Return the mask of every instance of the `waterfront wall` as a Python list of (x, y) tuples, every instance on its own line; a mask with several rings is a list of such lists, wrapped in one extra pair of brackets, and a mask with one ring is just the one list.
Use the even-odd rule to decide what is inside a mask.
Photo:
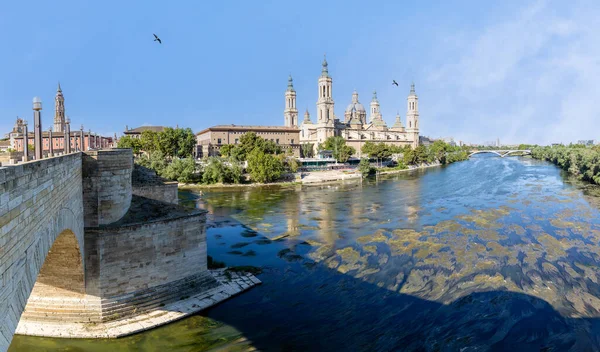
[(68, 155), (40, 160), (0, 169), (0, 351), (7, 350), (31, 291), (49, 251), (58, 236), (62, 233), (68, 233), (75, 237), (80, 249), (79, 257), (75, 260), (80, 262), (85, 253), (82, 246), (84, 237), (81, 158), (81, 152)]
[(157, 200), (173, 204), (178, 204), (178, 182), (164, 182), (163, 184), (145, 185), (134, 185), (132, 189), (132, 194), (152, 199)]

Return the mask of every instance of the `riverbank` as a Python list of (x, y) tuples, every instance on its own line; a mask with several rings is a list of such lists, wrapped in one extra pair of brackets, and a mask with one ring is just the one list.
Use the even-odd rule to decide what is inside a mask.
[[(299, 181), (283, 181), (267, 183), (254, 183), (232, 184), (194, 184), (178, 183), (179, 189), (186, 190), (213, 189), (228, 188), (237, 189), (235, 188), (276, 187), (294, 186), (306, 184), (316, 185), (342, 181), (352, 180), (356, 181), (362, 179), (362, 175), (358, 170), (354, 172), (332, 170), (330, 171), (321, 171), (309, 172)], [(377, 175), (385, 175), (401, 173), (415, 170), (441, 166), (439, 162), (429, 164), (423, 164), (405, 169), (392, 170), (388, 171), (379, 171)]]

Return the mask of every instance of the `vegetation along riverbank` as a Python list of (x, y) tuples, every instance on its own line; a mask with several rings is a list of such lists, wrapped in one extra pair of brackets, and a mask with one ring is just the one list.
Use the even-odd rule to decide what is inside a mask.
[(536, 147), (532, 148), (532, 157), (538, 159), (548, 161), (556, 165), (570, 174), (582, 180), (596, 184), (600, 184), (600, 146), (587, 147), (583, 145), (574, 145), (564, 146), (563, 145), (548, 147)]
[[(168, 128), (162, 132), (144, 131), (139, 139), (125, 137), (119, 140), (119, 148), (133, 148), (136, 164), (152, 170), (158, 175), (166, 179), (177, 181), (184, 187), (203, 187), (285, 185), (296, 185), (305, 176), (314, 176), (317, 181), (322, 178), (318, 171), (308, 172), (302, 168), (300, 160), (294, 157), (289, 150), (285, 150), (272, 141), (266, 140), (253, 133), (247, 133), (241, 136), (238, 144), (221, 146), (219, 157), (210, 157), (199, 160), (193, 158), (194, 139), (190, 129), (174, 129)], [(408, 146), (402, 147), (380, 143), (366, 142), (358, 154), (362, 157), (358, 166), (349, 163), (352, 155), (357, 155), (357, 151), (346, 144), (342, 137), (331, 137), (318, 146), (317, 150), (330, 150), (339, 167), (346, 167), (346, 170), (336, 171), (340, 175), (327, 175), (323, 182), (347, 179), (350, 173), (360, 173), (364, 176), (380, 173), (389, 173), (464, 160), (469, 157), (466, 149), (450, 145), (440, 140), (429, 146), (419, 145), (415, 150)], [(312, 157), (314, 150), (313, 145), (303, 145), (301, 149), (304, 157)]]

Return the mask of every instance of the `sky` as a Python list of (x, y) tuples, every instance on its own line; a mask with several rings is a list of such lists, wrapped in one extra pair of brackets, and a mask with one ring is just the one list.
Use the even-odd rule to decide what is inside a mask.
[[(43, 99), (43, 129), (52, 125), (56, 88), (59, 81), (65, 98), (65, 109), (75, 128), (83, 127), (106, 135), (121, 134), (126, 126), (157, 125), (189, 127), (195, 132), (216, 124), (283, 125), (284, 95), (289, 74), (293, 76), (301, 122), (305, 108), (315, 117), (319, 78), (324, 53), (329, 64), (336, 115), (341, 119), (355, 89), (365, 107), (376, 89), (383, 117), (391, 127), (398, 111), (405, 125), (406, 99), (413, 80), (419, 97), (421, 136), (451, 137), (471, 144), (499, 140), (503, 143), (566, 143), (584, 139), (599, 139), (600, 86), (600, 1), (327, 1), (148, 1), (37, 1), (5, 1), (0, 4), (0, 135), (10, 131), (18, 115), (32, 121), (31, 101), (35, 95)], [(163, 45), (153, 41), (153, 32), (163, 40)]]

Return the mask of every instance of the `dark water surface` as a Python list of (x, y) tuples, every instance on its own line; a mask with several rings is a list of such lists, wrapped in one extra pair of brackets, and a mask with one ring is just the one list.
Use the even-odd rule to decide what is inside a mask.
[(387, 351), (410, 350), (437, 351), (470, 351), (503, 350), (526, 351), (600, 350), (600, 235), (599, 188), (567, 180), (555, 166), (530, 159), (477, 156), (469, 161), (357, 183), (305, 187), (233, 189), (181, 193), (181, 203), (209, 209), (208, 248), (211, 256), (230, 265), (249, 265), (261, 267), (263, 284), (193, 317), (154, 330), (118, 340), (70, 340), (16, 336), (9, 351), (243, 351), (255, 349), (273, 351)]

